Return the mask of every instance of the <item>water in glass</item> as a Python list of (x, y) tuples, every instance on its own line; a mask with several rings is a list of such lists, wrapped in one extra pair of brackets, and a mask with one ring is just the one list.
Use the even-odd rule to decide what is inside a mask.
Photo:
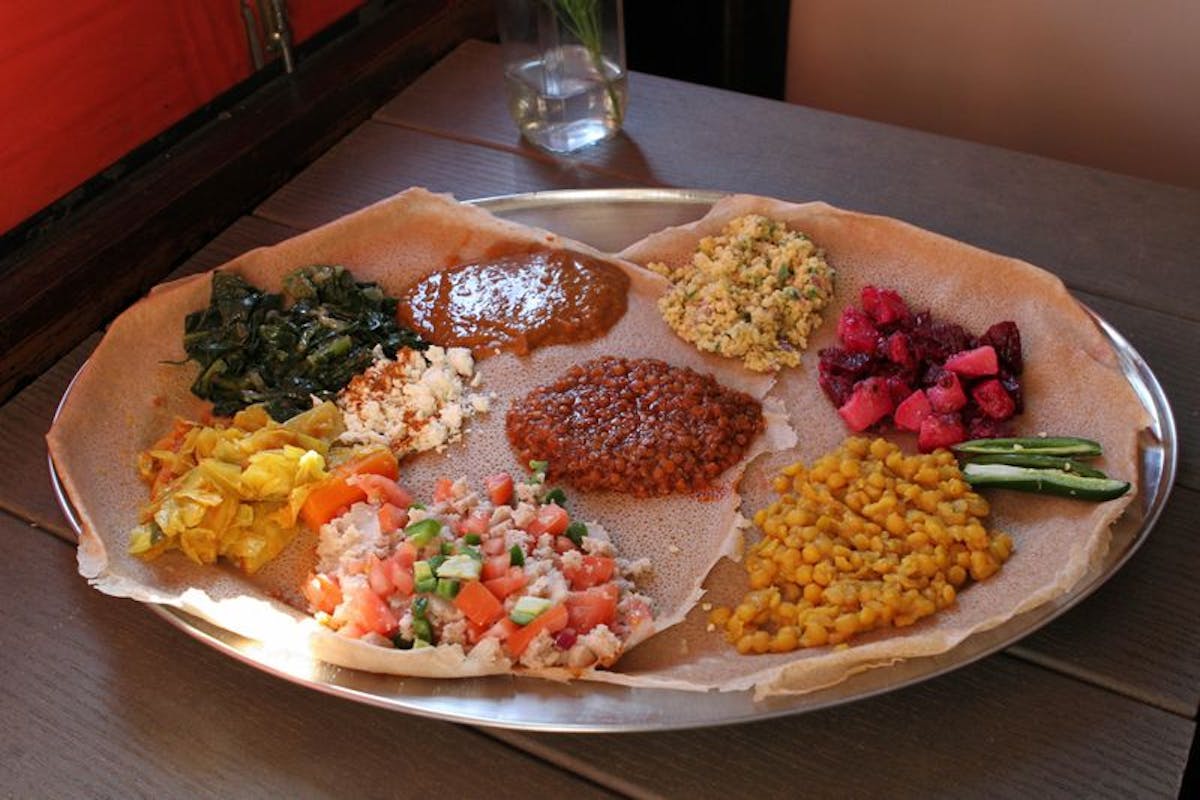
[(536, 145), (555, 152), (568, 152), (608, 138), (620, 129), (627, 96), (627, 77), (622, 66), (601, 55), (597, 58), (583, 45), (565, 45), (547, 51), (539, 56), (507, 65), (506, 73), (510, 111), (524, 136)]

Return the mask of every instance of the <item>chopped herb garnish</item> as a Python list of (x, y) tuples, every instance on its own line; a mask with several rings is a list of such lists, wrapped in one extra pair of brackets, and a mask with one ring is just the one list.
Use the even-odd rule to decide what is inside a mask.
[(573, 542), (577, 546), (582, 546), (583, 538), (588, 535), (588, 531), (587, 527), (583, 522), (575, 521), (569, 524), (565, 532), (565, 536)]
[(482, 540), (479, 534), (472, 533), (470, 534), (466, 534), (463, 538), (463, 543), (470, 545), (480, 545)]
[(546, 494), (545, 499), (545, 503), (552, 503), (565, 508), (567, 498), (565, 493), (561, 488), (557, 487)]
[(522, 548), (518, 545), (514, 545), (509, 549), (510, 559), (510, 566), (522, 567), (525, 563), (525, 557)]

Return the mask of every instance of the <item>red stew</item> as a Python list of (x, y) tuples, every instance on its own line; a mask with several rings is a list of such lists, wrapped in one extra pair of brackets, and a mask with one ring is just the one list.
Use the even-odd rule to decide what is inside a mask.
[(467, 264), (432, 273), (407, 290), (401, 298), (400, 317), (423, 337), (439, 345), (470, 347), (478, 358), (502, 349), (524, 355), (537, 346), (585, 341), (603, 334), (626, 313), (629, 278), (618, 266), (578, 253), (567, 251), (547, 251), (480, 263)]
[(536, 389), (511, 406), (506, 419), (508, 439), (522, 462), (540, 460), (549, 461), (548, 478), (564, 480), (583, 490), (612, 490), (643, 497), (707, 489), (724, 470), (737, 463), (765, 424), (760, 403), (749, 395), (722, 387), (711, 375), (702, 375), (690, 369), (673, 367), (659, 360), (603, 357), (573, 367), (553, 383)]

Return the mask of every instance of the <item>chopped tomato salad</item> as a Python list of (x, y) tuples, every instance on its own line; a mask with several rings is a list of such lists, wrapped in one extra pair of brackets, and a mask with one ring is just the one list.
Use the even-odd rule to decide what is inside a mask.
[(356, 498), (319, 527), (318, 568), (302, 586), (312, 614), (340, 634), (384, 647), (406, 649), (458, 645), (468, 650), (486, 643), (520, 666), (580, 668), (612, 665), (636, 631), (640, 639), (652, 622), (650, 599), (638, 592), (634, 578), (648, 571), (648, 561), (631, 562), (618, 556), (602, 527), (573, 518), (562, 489), (547, 490), (540, 476), (519, 483), (507, 474), (487, 476), (477, 493), (464, 480), (438, 479), (428, 505), (417, 502), (392, 473), (359, 469), (344, 478), (327, 507), (357, 492)]

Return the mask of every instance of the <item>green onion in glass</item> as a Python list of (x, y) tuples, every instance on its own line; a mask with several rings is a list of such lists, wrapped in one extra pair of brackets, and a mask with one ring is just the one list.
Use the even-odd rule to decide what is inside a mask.
[(551, 152), (567, 153), (611, 137), (619, 130), (624, 120), (627, 86), (624, 53), (622, 3), (618, 0), (498, 0), (498, 25), (504, 54), (506, 83), (510, 111), (522, 134), (532, 143)]

